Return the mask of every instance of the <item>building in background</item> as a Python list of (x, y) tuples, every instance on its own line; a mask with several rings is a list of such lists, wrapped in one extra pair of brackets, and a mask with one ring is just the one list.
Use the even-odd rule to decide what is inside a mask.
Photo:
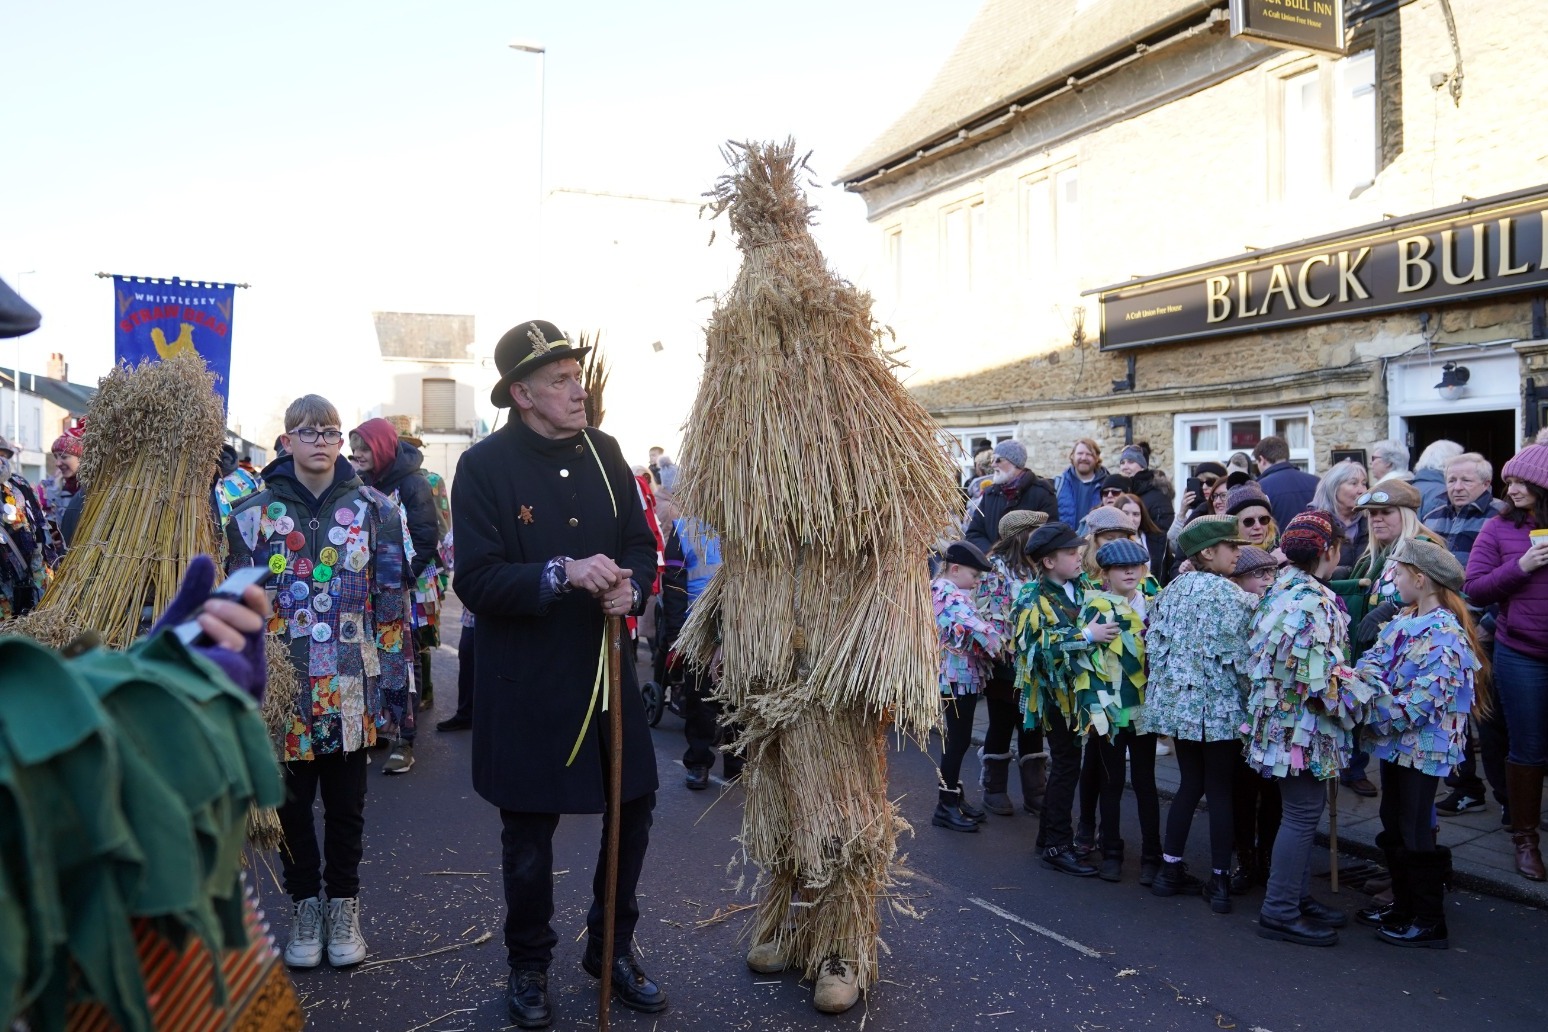
[(367, 417), (382, 416), (394, 422), (401, 432), (410, 432), (424, 441), (425, 468), (443, 474), (450, 487), (460, 455), (487, 431), (476, 402), (481, 384), (485, 394), (492, 380), (474, 357), (475, 321), (473, 315), (373, 312), (373, 319), (382, 362), (377, 374), (382, 380), (379, 397), (386, 400), (367, 413)]
[(16, 425), (17, 399), (14, 391), (16, 375), (12, 369), (0, 368), (0, 426), (4, 426), (4, 435), (17, 451), (17, 458), (13, 460), (16, 470), (34, 484), (53, 475), (50, 449), (54, 440), (65, 430), (83, 418), (96, 388), (68, 382), (68, 366), (60, 353), (49, 355), (48, 375), (40, 376), (22, 370), (20, 376), (20, 426)]
[(1071, 440), (1090, 435), (1109, 450), (1143, 438), (1179, 484), (1194, 463), (1249, 449), (1267, 433), (1287, 437), (1295, 462), (1318, 473), (1339, 453), (1391, 436), (1409, 440), (1413, 452), (1444, 435), (1502, 462), (1543, 421), (1536, 389), (1548, 372), (1543, 296), (1548, 295), (1548, 161), (1525, 76), (1548, 25), (1548, 6), (1529, 0), (1348, 0), (1345, 56), (1278, 49), (1231, 36), (1225, 0), (988, 0), (925, 94), (850, 164), (840, 181), (866, 201), (884, 271), (869, 283), (912, 368), (910, 387), (955, 440), (1016, 433), (1041, 472), (1062, 470)]

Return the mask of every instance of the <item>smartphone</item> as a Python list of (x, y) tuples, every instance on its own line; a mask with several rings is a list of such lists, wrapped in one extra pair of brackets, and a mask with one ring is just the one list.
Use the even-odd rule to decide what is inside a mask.
[(1189, 477), (1186, 481), (1186, 491), (1191, 492), (1194, 496), (1196, 500), (1201, 500), (1204, 496), (1204, 489), (1201, 480), (1197, 477)]
[[(232, 574), (211, 592), (210, 599), (220, 599), (240, 603), (242, 595), (249, 586), (265, 584), (273, 573), (265, 566), (253, 566), (240, 569)], [(197, 619), (203, 610), (202, 605), (190, 618), (173, 628), (171, 632), (187, 645), (194, 645), (204, 637), (204, 631)]]

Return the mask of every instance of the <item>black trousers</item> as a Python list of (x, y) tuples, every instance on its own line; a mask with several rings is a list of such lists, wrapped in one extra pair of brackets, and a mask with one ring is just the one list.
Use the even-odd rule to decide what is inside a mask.
[(965, 755), (970, 747), (975, 713), (979, 695), (975, 694), (957, 695), (943, 699), (943, 710), (945, 726), (941, 760), (939, 765), (941, 784), (946, 789), (960, 789), (960, 772)]
[(1174, 737), (1173, 741), (1180, 774), (1180, 783), (1169, 810), (1164, 845), (1166, 855), (1180, 857), (1184, 855), (1194, 813), (1201, 798), (1208, 798), (1211, 865), (1213, 871), (1229, 872), (1233, 842), (1232, 794), (1235, 771), (1241, 755), (1241, 744), (1234, 740), (1203, 743)]
[(1043, 735), (1041, 729), (1025, 727), (1020, 707), (1020, 694), (1007, 679), (990, 679), (984, 694), (988, 723), (985, 733), (984, 751), (988, 756), (1009, 754), (1013, 733), (1017, 739), (1017, 756), (1030, 756), (1043, 751)]
[[(554, 910), (552, 837), (560, 819), (560, 814), (515, 812), (502, 809), (502, 867), (507, 911), (504, 932), (510, 969), (547, 971), (558, 938), (551, 924)], [(654, 793), (621, 804), (616, 920), (612, 956), (627, 955), (640, 914), (636, 892), (648, 844), (655, 798)], [(606, 885), (606, 829), (605, 820), (593, 882), (593, 901), (586, 920), (592, 946), (602, 944)]]
[[(363, 847), (363, 814), (367, 782), (367, 751), (362, 749), (349, 753), (330, 753), (309, 761), (292, 761), (284, 764), (285, 799), (277, 811), (285, 838), (280, 851), (283, 886), (294, 902), (317, 897), (325, 887), (329, 899), (353, 898), (359, 894), (359, 868)], [(324, 822), (323, 853), (319, 853), (313, 810), (314, 801), (320, 790), (323, 806)]]
[[(721, 701), (712, 697), (713, 686), (705, 671), (690, 669), (686, 675), (682, 700), (685, 738), (687, 745), (682, 761), (686, 768), (703, 768), (713, 770), (720, 745), (737, 736), (736, 727), (722, 724), (723, 708)], [(728, 780), (740, 774), (743, 764), (742, 758), (728, 754), (722, 754), (724, 758), (724, 774)]]
[(1080, 741), (1057, 710), (1049, 709), (1046, 714), (1045, 737), (1049, 754), (1048, 772), (1043, 811), (1036, 843), (1038, 849), (1063, 848), (1073, 843), (1072, 814), (1080, 771), (1081, 756)]
[(1433, 806), (1440, 778), (1384, 760), (1379, 764), (1382, 790), (1379, 814), (1383, 830), (1401, 837), (1404, 847), (1411, 852), (1431, 852), (1435, 849)]
[(458, 683), (458, 697), (455, 718), (459, 720), (471, 721), (472, 715), (475, 675), (474, 638), (474, 627), (468, 626), (461, 629), (458, 648), (459, 658)]
[(1093, 734), (1088, 737), (1086, 756), (1095, 758), (1100, 775), (1099, 797), (1101, 821), (1101, 845), (1104, 850), (1118, 850), (1123, 846), (1120, 830), (1122, 796), (1125, 785), (1126, 764), (1131, 774), (1141, 835), (1141, 855), (1146, 858), (1159, 858), (1162, 851), (1160, 831), (1159, 796), (1155, 774), (1157, 738), (1152, 734), (1136, 735), (1131, 728), (1125, 728), (1110, 743), (1105, 736)]
[(1256, 850), (1259, 866), (1267, 867), (1283, 815), (1283, 806), (1279, 779), (1264, 777), (1250, 766), (1243, 755), (1236, 765), (1233, 783), (1233, 825), (1236, 851), (1239, 855)]

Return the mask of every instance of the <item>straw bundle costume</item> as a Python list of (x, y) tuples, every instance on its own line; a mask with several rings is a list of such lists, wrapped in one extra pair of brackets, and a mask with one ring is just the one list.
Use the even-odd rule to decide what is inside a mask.
[(937, 645), (925, 556), (961, 519), (955, 472), (934, 437), (934, 423), (896, 380), (871, 315), (869, 297), (829, 270), (808, 229), (813, 212), (799, 186), (810, 171), (790, 143), (735, 145), (735, 167), (713, 190), (711, 210), (727, 216), (744, 257), (738, 278), (713, 315), (707, 331), (707, 363), (687, 431), (678, 488), (683, 510), (715, 528), (721, 535), (723, 566), (689, 617), (680, 651), (705, 663), (724, 642), (723, 694), (742, 722), (748, 798), (742, 840), (746, 856), (762, 868), (755, 944), (773, 944), (786, 963), (814, 976), (825, 966), (848, 964), (861, 990), (877, 980), (878, 897), (885, 894), (900, 819), (887, 795), (884, 747), (888, 725), (918, 736), (938, 722)]

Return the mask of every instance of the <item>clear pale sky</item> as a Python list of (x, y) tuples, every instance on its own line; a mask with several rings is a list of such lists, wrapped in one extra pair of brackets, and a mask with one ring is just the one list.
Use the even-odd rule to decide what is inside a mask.
[(546, 46), (546, 185), (685, 198), (699, 196), (725, 167), (718, 148), (727, 139), (796, 137), (819, 175), (820, 237), (836, 267), (853, 278), (871, 254), (861, 201), (825, 184), (922, 91), (976, 11), (976, 0), (792, 0), (776, 5), (731, 0), (442, 2), (46, 3), (0, 0), (0, 273), (44, 312), (44, 328), (24, 342), (23, 369), (42, 369), (49, 351), (65, 353), (75, 382), (92, 382), (112, 364), (111, 286), (91, 275), (101, 271), (252, 283), (236, 300), (230, 422), (256, 437), (288, 399), (309, 390), (340, 394), (345, 419), (372, 399), (349, 397), (350, 374), (375, 360), (370, 311), (475, 312), (481, 350), (527, 311), (531, 273), (542, 259), (529, 245), (539, 147), (538, 58), (506, 48), (513, 38)]

